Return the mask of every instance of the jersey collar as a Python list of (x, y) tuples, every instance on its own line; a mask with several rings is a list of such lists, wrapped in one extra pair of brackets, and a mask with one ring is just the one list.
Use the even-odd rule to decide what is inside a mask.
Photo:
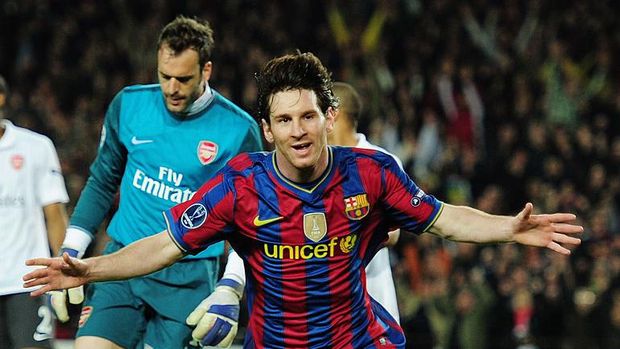
[(193, 116), (201, 112), (206, 109), (214, 98), (214, 94), (208, 83), (205, 83), (205, 89), (204, 93), (191, 104), (184, 115), (188, 116)]
[(318, 179), (314, 181), (313, 187), (307, 188), (286, 178), (280, 171), (277, 165), (275, 154), (275, 150), (271, 155), (272, 160), (271, 163), (277, 178), (288, 186), (298, 191), (310, 194), (312, 193), (323, 184), (332, 172), (333, 164), (333, 154), (332, 147), (328, 146), (328, 165), (326, 169), (322, 175)]

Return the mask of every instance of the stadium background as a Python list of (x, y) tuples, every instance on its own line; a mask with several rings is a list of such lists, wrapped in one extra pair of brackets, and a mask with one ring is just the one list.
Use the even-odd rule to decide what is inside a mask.
[[(448, 243), (431, 237), (403, 237), (393, 252), (393, 270), (398, 290), (402, 323), (412, 348), (620, 348), (620, 215), (620, 100), (619, 71), (614, 62), (620, 49), (619, 7), (614, 1), (452, 0), (327, 1), (191, 1), (123, 1), (1, 0), (0, 5), (0, 73), (6, 77), (12, 89), (9, 120), (47, 135), (56, 143), (73, 205), (83, 185), (96, 150), (104, 111), (114, 94), (125, 85), (156, 81), (155, 34), (178, 13), (208, 19), (215, 30), (214, 69), (211, 85), (252, 113), (256, 93), (253, 75), (268, 58), (297, 49), (316, 53), (334, 73), (334, 79), (350, 82), (361, 91), (367, 108), (359, 127), (374, 141), (399, 156), (418, 184), (444, 201), (471, 205), (496, 214), (515, 214), (528, 199), (541, 211), (570, 211), (578, 214), (586, 228), (583, 244), (568, 259), (537, 249), (524, 249), (514, 245), (480, 246)], [(59, 335), (70, 335), (74, 324), (60, 328)]]

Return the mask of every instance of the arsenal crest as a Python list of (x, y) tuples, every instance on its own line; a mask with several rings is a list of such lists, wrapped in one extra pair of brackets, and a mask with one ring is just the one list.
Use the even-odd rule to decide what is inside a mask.
[(197, 153), (199, 161), (204, 165), (212, 163), (215, 159), (217, 155), (218, 151), (218, 145), (210, 141), (204, 140), (198, 143)]
[(15, 170), (19, 170), (22, 168), (24, 161), (24, 159), (22, 155), (16, 154), (11, 157), (11, 163), (13, 167)]
[(367, 200), (367, 194), (360, 194), (355, 196), (349, 197), (344, 199), (345, 207), (345, 213), (348, 218), (355, 220), (359, 220), (363, 218), (368, 214), (370, 206)]
[(309, 213), (304, 215), (303, 219), (304, 229), (304, 233), (306, 237), (315, 242), (319, 242), (326, 234), (327, 230), (327, 225), (325, 215), (324, 213)]

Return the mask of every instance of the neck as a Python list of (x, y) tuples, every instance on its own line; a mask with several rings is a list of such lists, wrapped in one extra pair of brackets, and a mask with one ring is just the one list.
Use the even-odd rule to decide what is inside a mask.
[(324, 148), (319, 156), (317, 163), (312, 166), (302, 168), (298, 168), (293, 165), (284, 158), (277, 150), (275, 154), (276, 163), (279, 171), (284, 177), (293, 182), (300, 183), (309, 183), (319, 178), (326, 170), (329, 164), (329, 151), (327, 147)]
[(334, 132), (330, 138), (329, 143), (333, 145), (347, 146), (352, 147), (357, 146), (359, 140), (356, 131), (348, 131), (346, 132)]
[(344, 136), (342, 142), (340, 143), (344, 146), (348, 146), (352, 147), (357, 146), (359, 139), (358, 141), (357, 133), (355, 132), (349, 132)]

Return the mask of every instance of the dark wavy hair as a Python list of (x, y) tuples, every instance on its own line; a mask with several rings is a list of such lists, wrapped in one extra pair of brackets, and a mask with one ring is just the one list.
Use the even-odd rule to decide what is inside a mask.
[(162, 29), (158, 41), (157, 46), (159, 50), (165, 44), (177, 54), (182, 52), (189, 48), (194, 49), (198, 52), (199, 58), (199, 64), (201, 68), (211, 59), (211, 52), (214, 44), (213, 31), (207, 21), (194, 18), (190, 18), (180, 15)]
[(333, 83), (331, 79), (331, 75), (318, 58), (314, 54), (297, 52), (296, 54), (290, 54), (275, 58), (269, 61), (263, 68), (260, 73), (255, 74), (258, 89), (257, 108), (257, 115), (258, 119), (265, 119), (266, 122), (270, 123), (270, 105), (269, 100), (275, 93), (292, 90), (310, 90), (314, 91), (317, 97), (320, 109), (326, 114), (328, 107), (337, 108), (339, 103), (332, 90)]

